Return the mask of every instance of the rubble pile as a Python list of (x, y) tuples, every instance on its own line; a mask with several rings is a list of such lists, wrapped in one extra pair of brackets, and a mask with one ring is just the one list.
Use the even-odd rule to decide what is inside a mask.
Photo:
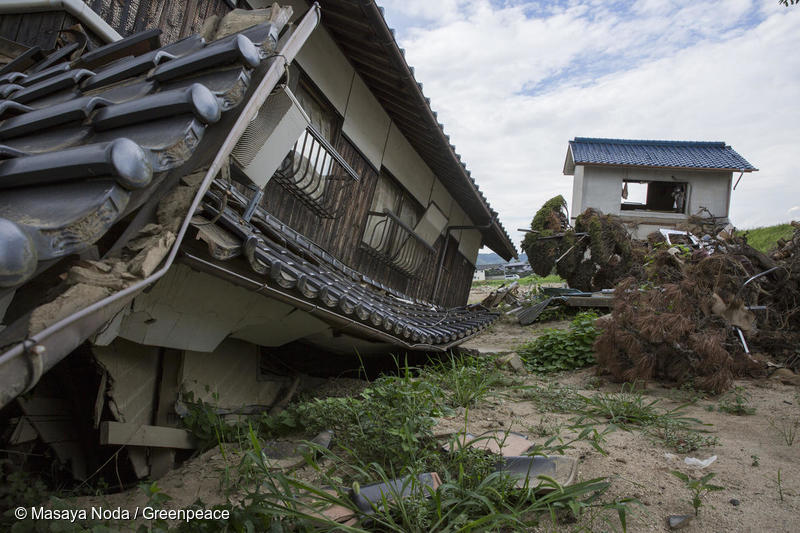
[(573, 288), (588, 292), (614, 288), (613, 311), (600, 322), (602, 333), (594, 344), (599, 367), (621, 381), (657, 379), (679, 383), (691, 382), (695, 387), (719, 393), (729, 388), (734, 377), (748, 375), (761, 376), (777, 365), (800, 370), (800, 223), (792, 222), (795, 230), (791, 239), (780, 240), (776, 251), (768, 255), (749, 246), (745, 236), (737, 235), (732, 225), (722, 229), (715, 222), (700, 218), (692, 228), (700, 234), (699, 238), (687, 230), (654, 232), (646, 241), (633, 240), (620, 220), (591, 209), (577, 217), (574, 229), (567, 226), (564, 203), (555, 198), (544, 205), (522, 244), (536, 273), (544, 276), (555, 269)]

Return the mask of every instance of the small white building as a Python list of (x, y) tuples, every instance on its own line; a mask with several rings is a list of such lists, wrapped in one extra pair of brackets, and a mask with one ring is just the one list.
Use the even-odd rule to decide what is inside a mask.
[(618, 215), (626, 222), (635, 238), (644, 238), (651, 232), (663, 227), (675, 227), (687, 221), (692, 214), (712, 215), (726, 222), (729, 215), (730, 198), (734, 177), (738, 180), (744, 172), (754, 172), (756, 168), (723, 142), (665, 141), (612, 139), (576, 137), (569, 145), (564, 166), (564, 175), (574, 175), (571, 209), (572, 221), (589, 207), (607, 214)]
[(479, 267), (475, 270), (473, 274), (473, 281), (482, 281), (486, 280), (486, 271)]

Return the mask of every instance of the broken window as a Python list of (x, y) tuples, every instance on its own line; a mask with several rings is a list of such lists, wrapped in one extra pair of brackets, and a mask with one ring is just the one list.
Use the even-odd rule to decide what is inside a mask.
[(424, 258), (433, 252), (433, 248), (416, 230), (424, 211), (421, 205), (384, 169), (379, 176), (372, 202), (365, 226), (362, 242), (365, 249), (377, 257), (410, 276), (415, 275)]
[(621, 211), (634, 211), (638, 210), (686, 214), (688, 184), (684, 182), (648, 181), (624, 180), (621, 195)]

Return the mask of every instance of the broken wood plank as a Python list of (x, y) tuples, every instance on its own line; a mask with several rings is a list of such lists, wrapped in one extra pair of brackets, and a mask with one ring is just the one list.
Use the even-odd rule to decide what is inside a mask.
[(613, 295), (595, 295), (593, 296), (569, 296), (565, 297), (565, 301), (568, 306), (575, 307), (613, 307)]
[(100, 427), (100, 444), (109, 445), (147, 446), (151, 447), (185, 449), (194, 449), (196, 444), (191, 434), (186, 430), (168, 427), (133, 424), (108, 421), (103, 421)]

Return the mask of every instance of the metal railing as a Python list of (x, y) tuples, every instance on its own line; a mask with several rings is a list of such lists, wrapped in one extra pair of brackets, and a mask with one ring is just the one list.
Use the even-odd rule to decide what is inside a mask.
[(418, 277), (418, 272), (423, 262), (435, 253), (435, 249), (426, 242), (398, 217), (388, 209), (381, 212), (369, 211), (365, 232), (362, 242), (362, 246), (367, 252), (385, 262), (401, 272), (411, 277)]
[(358, 174), (313, 125), (308, 125), (273, 176), (278, 183), (321, 218), (336, 218), (348, 207), (343, 200), (343, 194), (348, 186), (359, 179)]

